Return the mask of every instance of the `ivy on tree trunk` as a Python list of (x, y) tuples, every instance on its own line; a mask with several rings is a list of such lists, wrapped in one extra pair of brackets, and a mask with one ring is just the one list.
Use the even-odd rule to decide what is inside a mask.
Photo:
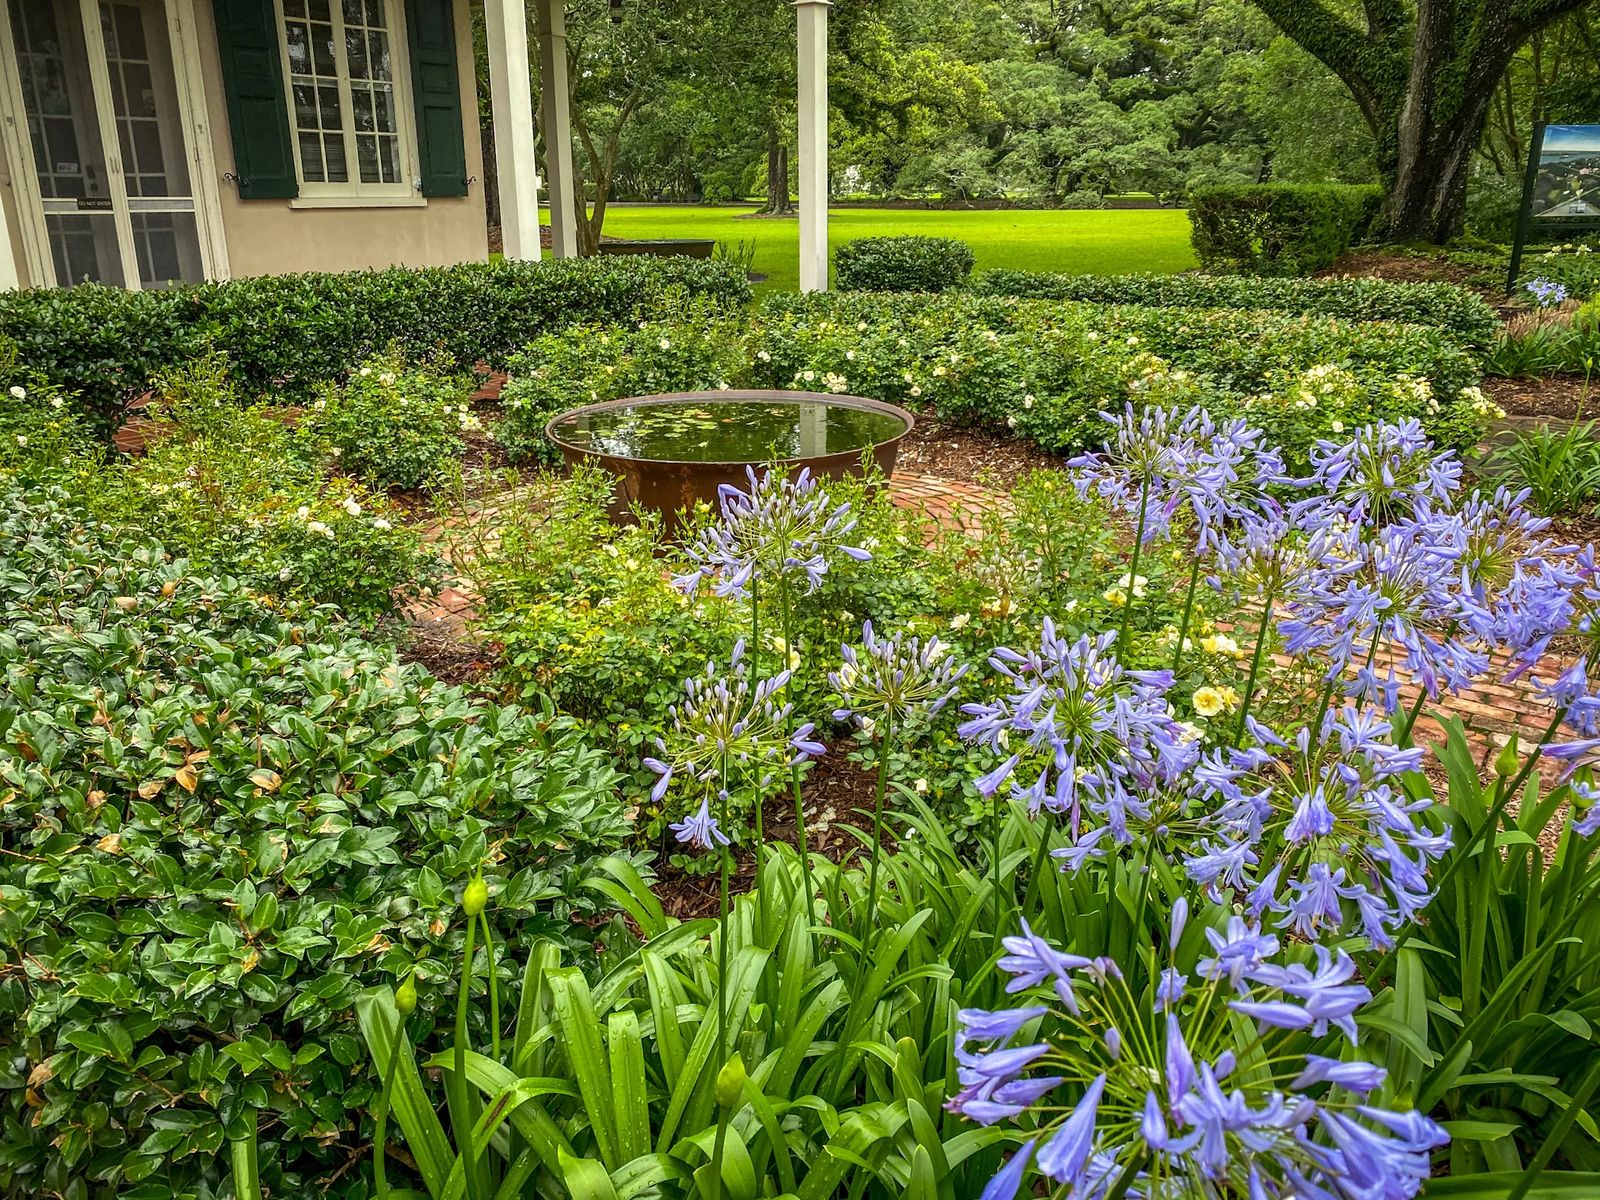
[(1387, 240), (1426, 240), (1440, 244), (1461, 231), (1470, 158), (1480, 139), (1495, 89), (1516, 51), (1539, 29), (1585, 2), (1577, 0), (1363, 0), (1360, 20), (1319, 0), (1253, 0), (1256, 5), (1291, 39), (1324, 63), (1348, 86), (1374, 134), (1379, 164), (1388, 188), (1379, 231)]

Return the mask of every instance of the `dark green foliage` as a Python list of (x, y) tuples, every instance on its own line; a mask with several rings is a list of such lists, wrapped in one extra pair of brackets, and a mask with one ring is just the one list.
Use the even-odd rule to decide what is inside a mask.
[(1578, 513), (1600, 493), (1600, 437), (1596, 436), (1596, 421), (1590, 420), (1553, 431), (1548, 421), (1531, 430), (1521, 431), (1494, 452), (1487, 464), (1490, 470), (1507, 475), (1507, 481), (1515, 489), (1529, 488), (1529, 507), (1542, 515), (1553, 516)]
[(359, 1172), (328, 1184), (365, 1142), (362, 1112), (374, 1095), (351, 1008), (358, 991), (418, 972), (420, 1000), (411, 1028), (428, 1031), (452, 1003), (449, 964), (461, 952), (456, 893), (481, 868), (493, 890), (498, 939), (512, 947), (540, 937), (582, 945), (588, 861), (618, 846), (627, 829), (608, 761), (579, 743), (569, 722), (521, 709), (489, 707), (437, 682), (319, 612), (272, 609), (235, 584), (196, 576), (149, 540), (116, 540), (61, 494), (9, 489), (0, 528), (0, 1063), (0, 1196), (116, 1196), (131, 1200), (218, 1196), (227, 1185), (220, 1147), (259, 1124), (264, 1181), (272, 1196), (364, 1195)]
[(835, 283), (842, 291), (940, 292), (959, 285), (967, 279), (974, 265), (974, 255), (970, 246), (958, 239), (904, 235), (858, 239), (839, 246), (834, 255)]
[(1325, 184), (1270, 184), (1200, 188), (1190, 195), (1189, 213), (1193, 224), (1192, 243), (1204, 268), (1267, 275), (1303, 275), (1332, 263), (1368, 230), (1382, 203), (1383, 193), (1377, 186)]
[(136, 292), (86, 285), (68, 289), (37, 289), (0, 295), (0, 333), (16, 340), (19, 365), (73, 393), (101, 431), (116, 426), (125, 403), (147, 387), (153, 377), (211, 348), (227, 354), (232, 374), (245, 396), (303, 402), (323, 383), (341, 379), (356, 365), (394, 344), (411, 358), (433, 353), (458, 368), (502, 364), (532, 336), (578, 323), (626, 321), (637, 311), (688, 294), (729, 309), (745, 305), (751, 293), (745, 274), (730, 264), (681, 258), (617, 257), (597, 259), (465, 264), (453, 267), (255, 277), (164, 291)]
[(1487, 346), (1499, 324), (1494, 310), (1472, 291), (1449, 283), (1405, 283), (1373, 278), (1304, 279), (1222, 275), (1078, 275), (1020, 270), (988, 270), (974, 277), (969, 289), (977, 294), (1167, 307), (1262, 309), (1366, 321), (1381, 320), (1434, 326), (1447, 330), (1466, 345)]

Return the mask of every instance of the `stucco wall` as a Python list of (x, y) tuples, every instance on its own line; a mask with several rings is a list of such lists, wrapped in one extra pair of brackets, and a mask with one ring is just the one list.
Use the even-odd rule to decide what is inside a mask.
[(238, 276), (305, 270), (346, 270), (395, 265), (432, 266), (487, 259), (487, 242), (481, 145), (477, 126), (470, 19), (467, 0), (455, 4), (458, 54), (468, 176), (474, 177), (466, 198), (429, 198), (423, 207), (294, 208), (288, 200), (240, 200), (233, 182), (219, 177), (235, 170), (212, 8), (208, 0), (195, 0), (196, 20), (231, 275)]

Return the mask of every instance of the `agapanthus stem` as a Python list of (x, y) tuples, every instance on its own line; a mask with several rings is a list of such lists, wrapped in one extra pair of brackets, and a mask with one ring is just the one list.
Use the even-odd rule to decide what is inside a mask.
[(500, 1061), (501, 1047), (500, 1009), (499, 1003), (496, 967), (491, 927), (490, 929), (486, 911), (478, 916), (482, 924), (487, 970), (487, 982), (490, 1004), (492, 1052), (496, 1062)]
[(1416, 700), (1409, 711), (1407, 718), (1396, 739), (1398, 745), (1408, 748), (1411, 744), (1411, 736), (1416, 722), (1419, 717), (1427, 699), (1427, 691), (1426, 687), (1421, 687)]
[[(752, 673), (757, 679), (761, 677), (760, 664), (761, 650), (758, 587), (758, 581), (753, 575), (749, 587), (751, 618), (751, 631), (750, 648)], [(759, 867), (764, 841), (762, 796), (757, 788), (754, 824), (756, 847), (756, 861)], [(784, 651), (787, 655), (787, 640)]]
[(708, 1192), (708, 1200), (720, 1200), (722, 1189), (721, 1173), (729, 1114), (728, 1110), (719, 1108), (718, 1121), (710, 1164), (710, 1172)]
[(1003, 886), (1001, 871), (1001, 836), (1000, 789), (997, 788), (991, 796), (991, 853), (994, 890), (995, 914), (994, 945), (998, 948), (1001, 940), (1004, 917), (1002, 900)]
[[(806, 923), (809, 931), (812, 918), (814, 898), (816, 894), (809, 863), (809, 840), (804, 810), (803, 792), (799, 766), (795, 763), (790, 770), (795, 816), (797, 847), (799, 851), (805, 899)], [(785, 655), (789, 652), (792, 622), (790, 593), (786, 576), (780, 575), (778, 584), (780, 616)]]
[[(719, 948), (717, 958), (718, 1018), (718, 1047), (723, 1057), (729, 1053), (727, 1003), (728, 928), (731, 848), (726, 844), (721, 847), (719, 858), (720, 893), (719, 898)], [(719, 794), (719, 821), (726, 829), (728, 804), (729, 764), (725, 757), (722, 768), (722, 784)]]
[(1034, 857), (1022, 908), (1024, 914), (1035, 913), (1035, 902), (1048, 861), (1051, 826), (1047, 820), (1041, 820), (1041, 826), (1039, 846)]
[(466, 929), (461, 979), (458, 991), (452, 1069), (449, 1082), (448, 1097), (453, 1127), (465, 1167), (466, 1195), (473, 1200), (480, 1200), (483, 1194), (482, 1180), (472, 1137), (476, 1116), (471, 1103), (472, 1090), (467, 1080), (466, 1059), (468, 1047), (468, 1013), (475, 947), (476, 919), (469, 916)]
[(1202, 565), (1197, 546), (1196, 553), (1187, 588), (1186, 597), (1175, 648), (1172, 670), (1175, 679), (1180, 668), (1192, 612), (1193, 604)]
[(1117, 643), (1117, 655), (1125, 662), (1129, 656), (1127, 646), (1143, 542), (1146, 527), (1149, 493), (1151, 481), (1150, 475), (1146, 474), (1142, 481), (1140, 491), (1140, 509), (1128, 578), (1128, 584), (1124, 599), (1124, 610)]
[(1246, 684), (1235, 742), (1236, 747), (1242, 743), (1246, 730), (1258, 676), (1268, 639), (1268, 631), (1272, 620), (1275, 597), (1274, 590), (1269, 588), (1264, 597), (1264, 610), (1257, 631), (1256, 640)]
[(893, 718), (886, 713), (883, 719), (883, 732), (879, 747), (880, 760), (874, 807), (873, 841), (869, 874), (868, 902), (866, 909), (867, 928), (863, 941), (863, 972), (870, 968), (871, 948), (877, 926), (876, 909), (883, 835), (883, 805), (889, 770), (890, 746), (893, 734)]

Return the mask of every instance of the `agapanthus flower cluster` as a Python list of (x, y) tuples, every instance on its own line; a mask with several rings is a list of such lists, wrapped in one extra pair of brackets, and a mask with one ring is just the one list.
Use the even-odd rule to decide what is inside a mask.
[(808, 593), (819, 586), (831, 563), (841, 555), (861, 561), (871, 558), (868, 551), (845, 541), (857, 525), (848, 503), (835, 505), (806, 467), (793, 476), (772, 468), (758, 475), (754, 467), (747, 467), (748, 490), (724, 483), (719, 489), (720, 518), (684, 551), (695, 567), (673, 581), (679, 588), (692, 595), (704, 578), (712, 578), (718, 596), (748, 596), (756, 578), (776, 580), (780, 576), (796, 582)]
[[(1338, 1200), (1405, 1199), (1416, 1195), (1429, 1174), (1430, 1152), (1449, 1140), (1442, 1128), (1418, 1111), (1395, 1111), (1369, 1101), (1387, 1073), (1374, 1063), (1309, 1053), (1306, 1043), (1337, 1029), (1352, 1048), (1358, 1043), (1355, 1015), (1371, 997), (1346, 953), (1317, 946), (1310, 961), (1279, 962), (1279, 939), (1236, 916), (1204, 933), (1210, 947), (1188, 973), (1178, 966), (1188, 907), (1180, 900), (1173, 913), (1164, 971), (1134, 987), (1117, 961), (1061, 952), (1023, 923), (1021, 936), (1006, 937), (1001, 961), (1016, 1008), (961, 1011), (956, 1053), (961, 1088), (947, 1107), (985, 1125), (1025, 1117), (1038, 1129), (985, 1188), (981, 1200), (1013, 1200), (1030, 1170), (1065, 1188), (1073, 1200), (1101, 1200), (1116, 1191), (1145, 1200), (1184, 1200), (1205, 1196)], [(1236, 1022), (1241, 1015), (1256, 1025), (1256, 1036), (1239, 1037)]]
[(1568, 300), (1568, 289), (1561, 283), (1541, 277), (1527, 282), (1523, 287), (1530, 294), (1539, 308), (1543, 309), (1557, 306)]
[(1472, 590), (1463, 586), (1462, 543), (1453, 517), (1388, 524), (1373, 531), (1354, 525), (1324, 544), (1318, 559), (1309, 563), (1280, 627), (1288, 653), (1316, 656), (1325, 665), (1328, 680), (1342, 680), (1353, 665), (1357, 668), (1360, 694), (1392, 711), (1398, 706), (1400, 681), (1391, 670), (1384, 676), (1374, 669), (1379, 650), (1388, 649), (1398, 664), (1435, 699), (1442, 689), (1462, 691), (1489, 669), (1488, 653), (1471, 631), (1488, 619)]
[(1316, 524), (1324, 523), (1330, 510), (1355, 523), (1385, 523), (1424, 511), (1428, 505), (1445, 501), (1460, 487), (1461, 464), (1452, 452), (1437, 453), (1418, 420), (1406, 420), (1362, 426), (1347, 442), (1317, 441), (1309, 455), (1313, 473), (1304, 485), (1312, 495), (1294, 505), (1297, 520), (1309, 513)]
[[(729, 773), (737, 771), (763, 779), (768, 768), (793, 764), (825, 753), (825, 747), (813, 739), (814, 726), (808, 723), (789, 729), (792, 706), (779, 697), (790, 676), (788, 671), (755, 681), (744, 659), (744, 641), (739, 640), (726, 667), (710, 662), (703, 673), (684, 680), (685, 699), (670, 708), (670, 726), (665, 736), (656, 738), (657, 756), (644, 758), (644, 764), (659, 776), (650, 796), (656, 803), (663, 799), (674, 776), (725, 787)], [(673, 828), (679, 839), (705, 848), (726, 842), (710, 813), (709, 787), (696, 814)]]
[(886, 638), (877, 635), (870, 620), (864, 624), (861, 650), (849, 645), (842, 647), (842, 665), (827, 677), (844, 703), (834, 714), (836, 720), (854, 720), (869, 732), (885, 719), (897, 729), (904, 729), (913, 719), (938, 713), (956, 694), (958, 682), (967, 673), (967, 666), (956, 661), (948, 644), (933, 636), (925, 642), (901, 632)]
[(1393, 745), (1391, 724), (1371, 709), (1346, 708), (1326, 714), (1319, 730), (1304, 727), (1287, 743), (1262, 724), (1250, 720), (1251, 745), (1209, 752), (1194, 772), (1197, 793), (1206, 799), (1208, 839), (1185, 863), (1189, 876), (1217, 900), (1242, 900), (1254, 917), (1277, 915), (1277, 925), (1306, 940), (1341, 934), (1354, 920), (1373, 945), (1388, 948), (1393, 931), (1420, 911), (1431, 898), (1425, 869), (1449, 849), (1449, 836), (1433, 833), (1421, 819), (1432, 800), (1407, 796), (1398, 777), (1421, 768), (1423, 750)]
[(1280, 452), (1266, 445), (1264, 433), (1239, 419), (1218, 425), (1207, 410), (1195, 406), (1186, 412), (1150, 406), (1138, 411), (1130, 403), (1120, 415), (1101, 414), (1115, 429), (1103, 452), (1069, 460), (1081, 495), (1093, 491), (1141, 522), (1147, 542), (1166, 536), (1180, 511), (1192, 516), (1200, 546), (1210, 546), (1228, 522), (1248, 513), (1269, 513), (1276, 509), (1266, 489), (1288, 481)]
[(991, 795), (1011, 780), (1012, 795), (1026, 800), (1032, 811), (1043, 809), (1066, 817), (1072, 846), (1080, 855), (1105, 853), (1104, 841), (1127, 846), (1134, 840), (1129, 823), (1151, 824), (1158, 799), (1172, 795), (1172, 786), (1199, 758), (1195, 735), (1172, 716), (1166, 698), (1171, 672), (1127, 671), (1114, 655), (1115, 633), (1072, 640), (1058, 634), (1052, 620), (1044, 620), (1039, 645), (1023, 654), (1001, 647), (988, 662), (1009, 684), (1009, 692), (990, 702), (965, 704), (961, 735), (1010, 757), (978, 781), (979, 789)]

